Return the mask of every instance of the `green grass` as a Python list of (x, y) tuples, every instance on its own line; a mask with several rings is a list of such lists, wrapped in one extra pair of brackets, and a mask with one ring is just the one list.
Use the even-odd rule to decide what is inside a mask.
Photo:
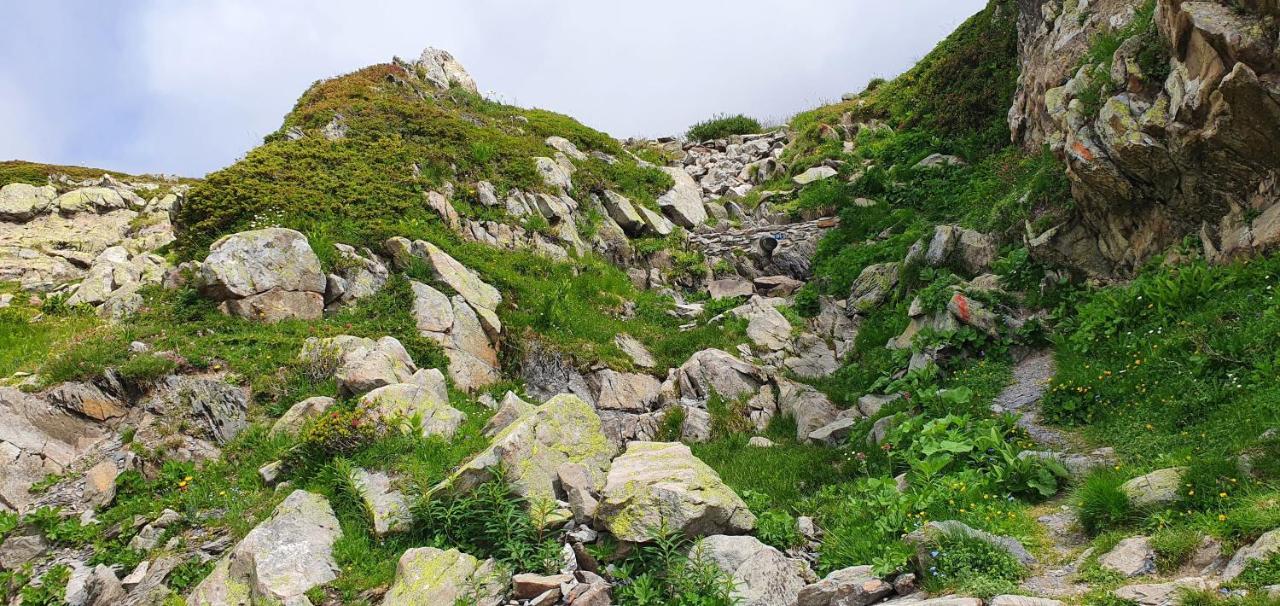
[[(74, 180), (79, 181), (98, 178), (106, 174), (123, 181), (148, 180), (153, 181), (158, 180), (153, 176), (137, 176), (111, 170), (77, 166), (52, 165), (16, 160), (0, 161), (0, 186), (6, 185), (10, 183), (25, 183), (39, 186), (46, 185), (50, 176), (56, 174), (64, 174)], [(178, 183), (194, 183), (194, 179), (179, 179)]]
[(39, 310), (24, 306), (20, 297), (15, 299), (15, 306), (0, 310), (0, 377), (7, 377), (18, 371), (32, 372), (38, 369), (50, 356), (57, 346), (71, 339), (85, 339), (87, 335), (92, 335), (95, 327), (101, 322), (92, 314), (78, 313), (55, 316), (47, 316), (37, 321)]
[(1119, 487), (1129, 479), (1128, 475), (1112, 469), (1096, 470), (1085, 477), (1076, 488), (1074, 497), (1078, 510), (1078, 518), (1084, 530), (1093, 535), (1105, 530), (1120, 528), (1133, 523), (1138, 517), (1138, 513), (1130, 502), (1129, 498)]
[(795, 504), (818, 488), (831, 483), (840, 476), (840, 452), (827, 447), (795, 444), (792, 430), (789, 442), (779, 438), (776, 445), (770, 448), (747, 447), (748, 436), (739, 434), (720, 438), (708, 443), (691, 445), (694, 454), (718, 472), (725, 483), (737, 491), (750, 491), (769, 496), (771, 507), (794, 510)]

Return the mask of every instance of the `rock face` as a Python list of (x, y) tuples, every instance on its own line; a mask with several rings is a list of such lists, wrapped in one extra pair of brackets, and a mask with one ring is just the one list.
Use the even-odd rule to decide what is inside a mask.
[[(18, 282), (24, 290), (44, 292), (85, 277), (96, 258), (112, 247), (123, 248), (129, 258), (144, 258), (150, 252), (172, 241), (174, 237), (169, 212), (185, 193), (187, 186), (172, 186), (161, 196), (159, 183), (125, 184), (105, 175), (101, 178), (74, 183), (64, 177), (51, 185), (35, 186), (23, 183), (0, 183), (0, 282)], [(143, 192), (153, 197), (146, 201), (135, 192)]]
[(395, 580), (381, 602), (382, 606), (416, 606), (424, 604), (437, 604), (446, 605), (464, 603), (480, 606), (497, 606), (502, 604), (508, 579), (503, 576), (493, 560), (480, 561), (453, 548), (447, 551), (428, 547), (407, 550), (399, 561)]
[(1231, 581), (1237, 577), (1252, 563), (1265, 560), (1280, 552), (1280, 530), (1273, 530), (1264, 534), (1253, 543), (1240, 549), (1231, 559), (1222, 574), (1223, 581)]
[(195, 588), (187, 602), (193, 606), (234, 606), (263, 602), (298, 604), (307, 590), (336, 579), (338, 568), (332, 556), (332, 546), (342, 535), (339, 524), (327, 501), (322, 496), (298, 490), (292, 493), (277, 507), (270, 518), (257, 526), (224, 558), (220, 560), (210, 575)]
[(1099, 558), (1098, 562), (1103, 568), (1110, 570), (1128, 578), (1149, 574), (1155, 572), (1155, 559), (1156, 555), (1149, 538), (1145, 537), (1130, 537), (1121, 541), (1110, 551)]
[(692, 455), (688, 447), (678, 443), (632, 442), (627, 447), (626, 452), (615, 460), (609, 471), (597, 517), (614, 536), (623, 541), (644, 542), (652, 540), (655, 529), (663, 527), (692, 536), (746, 533), (755, 527), (755, 517), (738, 495), (721, 481), (716, 472)]
[(755, 537), (716, 535), (701, 540), (690, 552), (690, 559), (713, 564), (732, 579), (734, 586), (732, 597), (742, 606), (771, 606), (779, 604), (793, 604), (812, 573), (805, 561), (788, 558), (776, 549), (762, 543)]
[(199, 280), (203, 293), (221, 302), (224, 313), (264, 322), (274, 322), (287, 319), (318, 319), (323, 315), (326, 281), (319, 260), (304, 235), (294, 230), (271, 228), (238, 233), (224, 237), (211, 245), (209, 255), (201, 265)]
[(600, 418), (590, 406), (575, 396), (560, 395), (524, 414), (496, 435), (489, 447), (478, 454), (442, 483), (433, 489), (432, 493), (443, 492), (464, 493), (493, 478), (499, 467), (507, 473), (506, 478), (518, 494), (529, 499), (553, 499), (557, 498), (558, 470), (564, 463), (575, 463), (585, 467), (596, 489), (603, 485), (610, 460), (615, 451), (602, 432)]
[(95, 445), (106, 438), (107, 432), (98, 422), (54, 405), (37, 396), (29, 395), (13, 389), (0, 387), (0, 453), (5, 463), (0, 469), (0, 510), (25, 512), (38, 496), (31, 493), (30, 487), (50, 474), (61, 474)]
[[(1109, 0), (1078, 7), (1071, 3), (1059, 9), (1049, 2), (1019, 2), (1023, 70), (1018, 99), (1009, 117), (1017, 140), (1030, 150), (1047, 143), (1068, 165), (1076, 211), (1065, 222), (1045, 232), (1026, 234), (1034, 255), (1097, 275), (1127, 274), (1186, 235), (1198, 235), (1208, 259), (1222, 261), (1259, 253), (1280, 243), (1277, 177), (1280, 167), (1280, 103), (1277, 99), (1274, 20), (1280, 13), (1275, 3), (1251, 2), (1235, 7), (1216, 2), (1166, 0), (1156, 3), (1156, 33), (1122, 42), (1113, 57), (1098, 65), (1075, 69), (1097, 32), (1129, 24), (1139, 3), (1131, 0)], [(1104, 98), (1100, 103), (1085, 103), (1100, 79)]]
[(393, 486), (393, 479), (383, 472), (370, 472), (363, 469), (355, 469), (352, 475), (351, 481), (358, 491), (367, 511), (372, 519), (374, 532), (379, 537), (393, 533), (402, 532), (409, 528), (412, 521), (407, 501), (404, 495)]

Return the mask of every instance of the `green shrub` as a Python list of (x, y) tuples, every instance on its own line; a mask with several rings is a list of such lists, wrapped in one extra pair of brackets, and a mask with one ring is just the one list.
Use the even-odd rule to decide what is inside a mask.
[(763, 132), (763, 126), (755, 119), (742, 115), (717, 114), (710, 119), (696, 124), (689, 128), (686, 135), (691, 141), (699, 142), (725, 138), (734, 135), (754, 134)]
[(924, 571), (926, 587), (933, 593), (940, 593), (945, 590), (986, 599), (1016, 590), (1018, 581), (1026, 574), (1024, 568), (1011, 554), (989, 543), (962, 535), (944, 534), (937, 539), (930, 552), (929, 568)]
[(1259, 588), (1271, 585), (1280, 584), (1280, 555), (1274, 555), (1264, 560), (1256, 560), (1250, 563), (1240, 575), (1235, 582), (1243, 586), (1253, 588)]
[[(736, 601), (730, 596), (734, 588), (733, 581), (712, 562), (704, 561), (689, 539), (679, 533), (656, 529), (653, 541), (639, 545), (627, 558), (615, 563), (613, 598), (617, 603), (632, 606), (732, 606)], [(694, 553), (692, 558), (687, 555), (692, 547)]]
[(772, 508), (772, 499), (767, 495), (749, 490), (743, 490), (740, 494), (752, 512), (756, 514), (757, 522), (755, 534), (762, 542), (773, 546), (782, 551), (803, 545), (806, 538), (799, 532), (796, 517), (786, 510)]
[(1119, 488), (1128, 478), (1114, 470), (1108, 469), (1099, 469), (1088, 474), (1076, 489), (1074, 496), (1078, 509), (1078, 515), (1081, 526), (1091, 535), (1125, 526), (1135, 521), (1138, 514), (1127, 495)]
[(1151, 535), (1151, 545), (1156, 554), (1156, 564), (1159, 571), (1165, 574), (1171, 574), (1189, 559), (1202, 542), (1202, 533), (1186, 528), (1162, 528)]
[(552, 573), (559, 569), (560, 545), (545, 528), (547, 516), (555, 504), (535, 502), (516, 496), (507, 482), (500, 477), (483, 484), (464, 495), (420, 500), (413, 509), (416, 525), (440, 546), (454, 546), (467, 553), (483, 558), (491, 557), (501, 562), (532, 572)]
[(71, 570), (69, 566), (59, 564), (53, 567), (41, 576), (39, 584), (28, 584), (20, 589), (21, 603), (25, 606), (60, 606), (65, 603), (66, 585), (70, 578)]

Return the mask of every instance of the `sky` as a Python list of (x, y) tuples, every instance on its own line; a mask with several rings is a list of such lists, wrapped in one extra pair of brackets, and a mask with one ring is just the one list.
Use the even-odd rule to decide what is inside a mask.
[(6, 0), (0, 4), (0, 158), (198, 177), (235, 162), (277, 127), (298, 97), (313, 82), (397, 57), (416, 58), (427, 45), (449, 50), (470, 71), (484, 93), (500, 101), (563, 112), (616, 137), (676, 135), (693, 123), (717, 113), (743, 113), (774, 123), (863, 87), (872, 77), (891, 77), (906, 70), (963, 21), (986, 5), (983, 0), (646, 0), (220, 0)]

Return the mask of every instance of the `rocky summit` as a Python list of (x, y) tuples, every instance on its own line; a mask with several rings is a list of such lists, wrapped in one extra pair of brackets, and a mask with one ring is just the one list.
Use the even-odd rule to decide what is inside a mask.
[(1280, 598), (1280, 397), (1274, 339), (1280, 332), (1280, 185), (1280, 5), (1271, 0), (992, 0), (908, 71), (768, 127), (745, 115), (717, 115), (674, 137), (619, 140), (559, 113), (507, 105), (485, 96), (458, 56), (436, 48), (341, 75), (319, 74), (275, 131), (232, 165), (198, 179), (132, 175), (96, 169), (0, 161), (0, 603), (12, 606), (452, 606), (1065, 606), (1267, 605)]

